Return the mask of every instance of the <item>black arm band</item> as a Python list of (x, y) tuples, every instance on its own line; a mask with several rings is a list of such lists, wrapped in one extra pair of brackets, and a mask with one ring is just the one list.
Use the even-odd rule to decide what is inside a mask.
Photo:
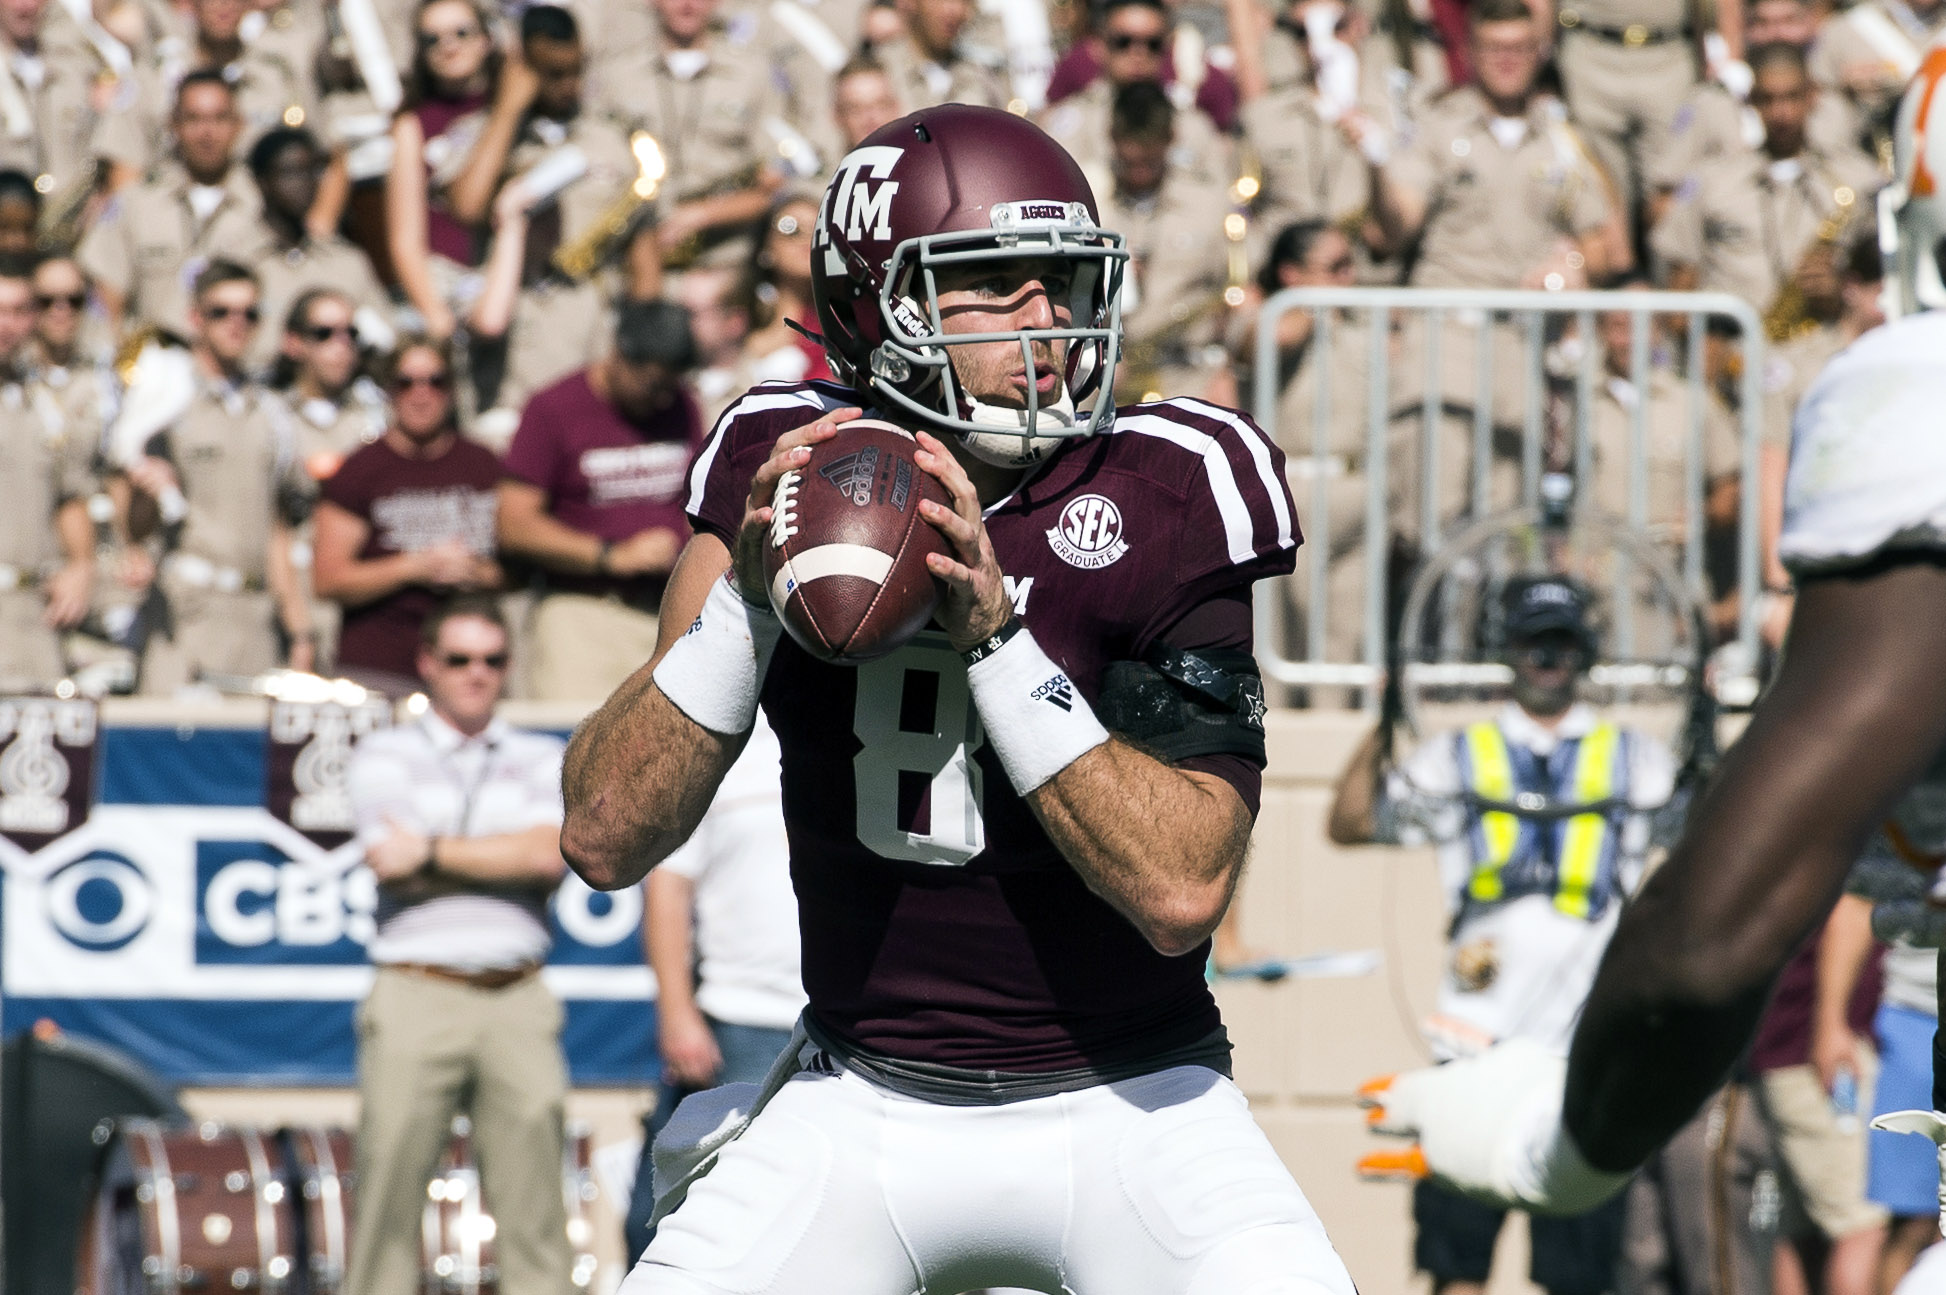
[(964, 662), (970, 668), (994, 653), (1024, 628), (1023, 623), (1016, 617), (1012, 617), (991, 636), (961, 653)]
[(1229, 649), (1180, 650), (1157, 645), (1140, 661), (1112, 662), (1105, 671), (1096, 710), (1103, 725), (1172, 764), (1197, 755), (1238, 754), (1261, 765), (1266, 761), (1263, 690), (1259, 668), (1250, 653)]

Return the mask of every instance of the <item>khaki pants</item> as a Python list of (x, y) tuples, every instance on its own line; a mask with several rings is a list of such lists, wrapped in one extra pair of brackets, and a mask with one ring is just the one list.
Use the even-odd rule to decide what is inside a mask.
[(1877, 1071), (1876, 1053), (1861, 1040), (1857, 1081), (1858, 1123), (1849, 1129), (1839, 1127), (1828, 1095), (1811, 1064), (1789, 1066), (1767, 1071), (1759, 1077), (1760, 1106), (1772, 1135), (1783, 1174), (1783, 1235), (1797, 1237), (1814, 1230), (1831, 1241), (1886, 1224), (1887, 1209), (1866, 1198), (1867, 1138), (1864, 1123), (1872, 1109)]
[(1697, 59), (1689, 42), (1678, 39), (1634, 48), (1584, 33), (1566, 32), (1559, 43), (1558, 62), (1570, 115), (1599, 163), (1607, 170), (1626, 209), (1640, 199), (1648, 161), (1668, 151), (1673, 119), (1698, 79)]
[(573, 593), (548, 593), (536, 603), (532, 619), (529, 680), (534, 699), (553, 701), (602, 701), (653, 655), (658, 624), (656, 616), (613, 599)]
[(57, 634), (42, 621), (46, 603), (40, 591), (31, 588), (0, 592), (0, 691), (49, 688), (64, 676), (64, 667)]
[(151, 695), (169, 695), (205, 674), (251, 676), (274, 668), (278, 663), (272, 596), (268, 592), (247, 590), (224, 592), (174, 579), (165, 571), (161, 580), (169, 611), (169, 632), (152, 635), (144, 651), (141, 691)]
[(358, 1011), (360, 1114), (357, 1145), (359, 1179), (347, 1295), (418, 1295), (422, 1285), (421, 1222), (426, 1193), (456, 1113), (469, 1112), (483, 1195), (498, 1224), (493, 1246), (503, 1295), (567, 1295), (572, 1259), (566, 1231), (562, 1160), (566, 1071), (558, 1039), (564, 1011), (537, 976), (500, 990), (481, 990), (408, 971), (379, 968), (372, 992)]

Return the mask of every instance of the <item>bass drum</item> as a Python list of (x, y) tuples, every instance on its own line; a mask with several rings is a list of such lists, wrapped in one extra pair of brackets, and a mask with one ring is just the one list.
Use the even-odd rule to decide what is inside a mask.
[(306, 1295), (339, 1295), (346, 1279), (354, 1204), (353, 1138), (344, 1128), (308, 1126), (284, 1128), (280, 1137), (287, 1148), (292, 1174), (292, 1185), (301, 1203), (298, 1217), (307, 1278)]
[[(422, 1221), (426, 1295), (499, 1295), (494, 1243), (499, 1227), (483, 1189), (472, 1146), (470, 1121), (462, 1116), (454, 1121), (452, 1139), (429, 1186)], [(572, 1261), (571, 1280), (575, 1289), (589, 1289), (597, 1270), (591, 1209), (600, 1192), (592, 1168), (592, 1138), (587, 1128), (572, 1124), (566, 1131), (563, 1150), (563, 1191)]]
[(193, 1128), (172, 1128), (144, 1118), (105, 1122), (97, 1134), (105, 1152), (101, 1178), (84, 1226), (76, 1286), (83, 1295), (177, 1295), (181, 1292), (224, 1290), (282, 1293), (296, 1291), (300, 1239), (283, 1155), (276, 1140), (254, 1127), (206, 1123)]

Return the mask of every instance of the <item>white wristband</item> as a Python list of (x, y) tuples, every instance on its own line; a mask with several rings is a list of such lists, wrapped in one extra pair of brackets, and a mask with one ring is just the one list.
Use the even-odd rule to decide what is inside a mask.
[(1023, 627), (967, 669), (970, 689), (991, 745), (1016, 791), (1025, 797), (1085, 753), (1106, 741), (1109, 735), (1067, 675)]
[(749, 604), (733, 586), (734, 572), (729, 572), (712, 587), (695, 622), (657, 665), (651, 677), (660, 691), (689, 718), (709, 731), (725, 734), (745, 734), (753, 727), (764, 676), (783, 628), (775, 613)]

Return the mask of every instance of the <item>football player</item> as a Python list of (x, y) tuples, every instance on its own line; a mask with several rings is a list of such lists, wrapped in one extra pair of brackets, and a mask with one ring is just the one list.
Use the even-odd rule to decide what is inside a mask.
[[(1796, 415), (1781, 553), (1799, 585), (1794, 617), (1778, 677), (1702, 798), (1683, 839), (1620, 921), (1566, 1059), (1522, 1043), (1371, 1086), (1375, 1127), (1420, 1139), (1405, 1157), (1453, 1187), (1539, 1210), (1580, 1211), (1611, 1192), (1717, 1088), (1752, 1033), (1774, 978), (1802, 939), (1822, 921), (1875, 827), (1928, 874), (1946, 858), (1946, 666), (1946, 440), (1940, 421), (1946, 402), (1946, 193), (1946, 47), (1934, 48), (1904, 99), (1895, 127), (1897, 178), (1881, 208), (1885, 241), (1897, 248), (1886, 313), (1899, 316), (1835, 357), (1809, 390)], [(1881, 1117), (1940, 1139), (1936, 1112)], [(1946, 1110), (1946, 1071), (1936, 1037), (1934, 1106)]]
[[(1075, 162), (1034, 125), (1001, 111), (945, 104), (882, 127), (842, 160), (825, 194), (813, 246), (819, 325), (839, 383), (764, 384), (727, 409), (693, 470), (690, 510), (696, 533), (669, 583), (659, 661), (637, 673), (578, 734), (567, 770), (566, 856), (595, 887), (631, 885), (689, 833), (762, 705), (783, 746), (783, 796), (801, 917), (807, 1036), (741, 1110), (685, 1102), (664, 1140), (696, 1134), (700, 1169), (671, 1162), (657, 1234), (624, 1287), (628, 1292), (952, 1292), (978, 1287), (1212, 1295), (1353, 1291), (1318, 1220), (1228, 1079), (1228, 1041), (1203, 975), (1209, 939), (1233, 893), (1257, 806), (1264, 759), (1261, 686), (1251, 658), (1251, 583), (1292, 569), (1298, 536), (1277, 446), (1241, 413), (1188, 399), (1112, 408), (1124, 252)], [(927, 558), (944, 591), (934, 630), (859, 668), (823, 664), (780, 635), (758, 557), (776, 481), (863, 411), (917, 431), (919, 465), (942, 482), (952, 506), (920, 505), (952, 552)]]

